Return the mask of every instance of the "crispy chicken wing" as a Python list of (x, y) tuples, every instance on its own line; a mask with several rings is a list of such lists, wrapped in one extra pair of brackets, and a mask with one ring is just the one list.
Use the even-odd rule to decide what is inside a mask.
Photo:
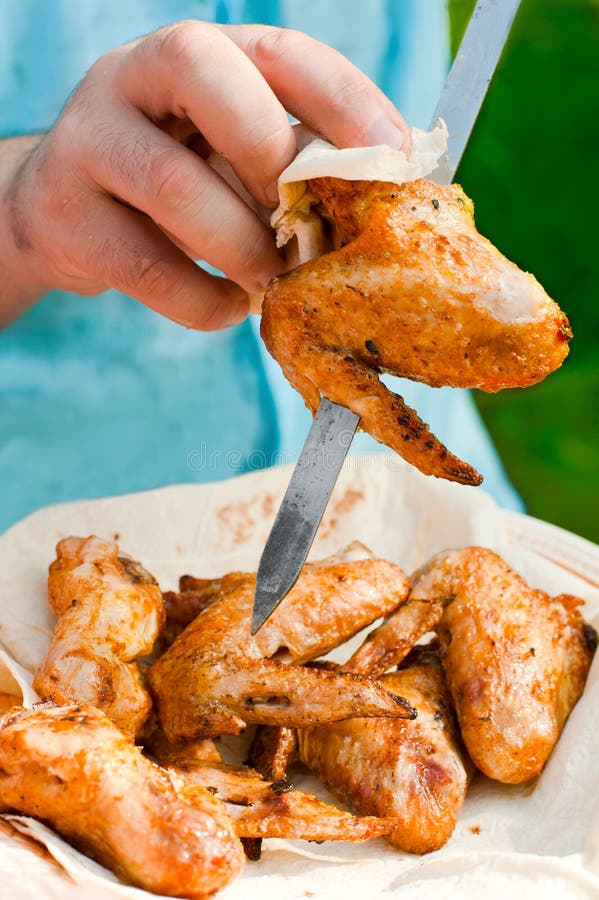
[(309, 182), (323, 216), (332, 224), (336, 250), (302, 265), (270, 282), (263, 308), (262, 335), (269, 350), (314, 414), (323, 395), (360, 415), (363, 429), (426, 473), (473, 485), (482, 480), (472, 467), (456, 458), (436, 439), (414, 411), (382, 384), (378, 376), (383, 371), (435, 386), (476, 387), (488, 391), (536, 383), (563, 363), (571, 333), (566, 317), (532, 276), (521, 271), (475, 230), (472, 203), (457, 184), (445, 188), (422, 179), (399, 186), (381, 182), (354, 182), (322, 177)]
[(441, 657), (465, 744), (474, 763), (489, 777), (508, 783), (520, 783), (540, 773), (556, 742), (566, 719), (583, 691), (596, 644), (596, 632), (583, 620), (579, 608), (583, 601), (564, 595), (553, 598), (532, 588), (493, 551), (477, 547), (439, 553), (414, 575), (408, 601), (379, 628), (375, 630), (347, 664), (344, 671), (380, 673), (405, 656), (407, 646), (435, 626), (440, 639)]
[(304, 668), (299, 664), (325, 653), (380, 616), (393, 610), (407, 594), (408, 580), (397, 566), (379, 559), (364, 559), (352, 562), (335, 561), (306, 565), (285, 602), (254, 637), (249, 633), (256, 576), (240, 577), (239, 572), (222, 578), (219, 599), (204, 609), (150, 669), (150, 679), (159, 719), (169, 740), (180, 741), (240, 731), (249, 723), (295, 726), (358, 716), (384, 715), (410, 717), (414, 714), (408, 704), (361, 676)]
[(286, 789), (288, 783), (283, 781), (267, 785), (262, 796), (257, 795), (254, 801), (233, 815), (235, 832), (241, 837), (264, 838), (281, 838), (322, 842), (326, 840), (341, 841), (353, 843), (365, 841), (388, 834), (394, 825), (393, 819), (367, 815), (356, 816), (323, 802), (314, 795), (297, 790), (291, 785)]
[[(314, 795), (299, 791), (285, 779), (266, 781), (254, 770), (246, 766), (234, 766), (221, 763), (201, 762), (183, 752), (166, 757), (160, 762), (191, 785), (200, 785), (228, 804), (236, 832), (240, 838), (282, 838), (320, 841), (335, 840), (354, 842), (367, 840), (388, 833), (394, 824), (392, 820), (369, 816), (358, 818), (321, 801)], [(186, 796), (193, 796), (193, 792), (186, 791)]]
[(492, 778), (511, 783), (524, 781), (541, 771), (557, 740), (567, 717), (583, 691), (597, 639), (594, 630), (584, 623), (579, 608), (583, 601), (567, 596), (551, 597), (543, 592), (533, 590), (500, 559), (488, 551), (462, 552), (461, 560), (440, 558), (420, 575), (415, 587), (427, 585), (435, 593), (448, 591), (455, 584), (457, 596), (447, 607), (437, 629), (447, 681), (454, 700), (464, 741), (476, 765)]
[(330, 725), (300, 729), (298, 735), (301, 758), (333, 792), (362, 814), (394, 818), (396, 825), (387, 837), (394, 845), (407, 852), (424, 853), (440, 848), (451, 835), (464, 800), (472, 769), (461, 743), (437, 654), (429, 648), (415, 648), (400, 671), (384, 675), (380, 680), (385, 687), (406, 697), (418, 711), (418, 718), (412, 722), (386, 718), (370, 719), (357, 718)]
[(119, 545), (91, 536), (87, 538), (70, 537), (60, 541), (57, 547), (57, 558), (50, 566), (48, 585), (49, 601), (58, 618), (53, 639), (47, 655), (37, 670), (33, 687), (42, 698), (51, 698), (60, 703), (88, 703), (104, 711), (115, 724), (136, 735), (150, 714), (152, 703), (134, 660), (149, 652), (164, 622), (164, 611), (161, 592), (154, 578), (137, 562), (119, 552)]
[(198, 787), (190, 798), (185, 796), (185, 784), (142, 756), (141, 751), (99, 711), (89, 706), (56, 707), (48, 704), (33, 710), (15, 709), (0, 722), (0, 809), (14, 810), (43, 820), (80, 849), (114, 871), (123, 880), (164, 895), (203, 898), (226, 885), (243, 867), (243, 851), (222, 803), (208, 791)]

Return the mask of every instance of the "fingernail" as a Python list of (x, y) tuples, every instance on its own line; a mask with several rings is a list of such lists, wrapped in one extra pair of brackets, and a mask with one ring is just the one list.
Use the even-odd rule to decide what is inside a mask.
[(372, 146), (384, 144), (398, 150), (404, 150), (406, 141), (405, 132), (386, 118), (382, 118), (375, 121), (365, 132), (363, 136), (363, 141), (365, 146)]

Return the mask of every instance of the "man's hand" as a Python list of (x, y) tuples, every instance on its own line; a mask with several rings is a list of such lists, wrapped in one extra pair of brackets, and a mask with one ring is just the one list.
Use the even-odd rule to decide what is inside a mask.
[[(0, 143), (0, 236), (5, 235), (0, 284), (0, 319), (8, 319), (51, 287), (92, 295), (113, 286), (174, 320), (191, 327), (209, 330), (237, 323), (247, 315), (249, 292), (261, 292), (282, 267), (270, 229), (204, 160), (212, 148), (225, 157), (258, 205), (277, 206), (276, 178), (295, 156), (295, 143), (287, 111), (340, 147), (384, 143), (409, 150), (409, 131), (400, 114), (372, 82), (337, 52), (301, 33), (264, 26), (217, 26), (189, 20), (163, 29), (104, 55), (92, 66), (51, 131), (45, 137)], [(225, 272), (226, 280), (209, 275), (192, 261), (202, 259)]]

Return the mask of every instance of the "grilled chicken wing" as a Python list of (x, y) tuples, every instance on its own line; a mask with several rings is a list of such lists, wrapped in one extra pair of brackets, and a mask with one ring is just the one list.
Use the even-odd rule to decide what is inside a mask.
[(114, 871), (123, 880), (164, 895), (203, 898), (226, 885), (243, 867), (243, 851), (222, 803), (208, 791), (196, 787), (192, 797), (186, 797), (184, 784), (142, 756), (141, 751), (98, 710), (85, 706), (58, 707), (49, 705), (29, 711), (17, 707), (0, 722), (0, 809), (14, 810), (43, 820), (73, 844)]
[(407, 646), (435, 626), (440, 640), (441, 656), (464, 742), (475, 765), (492, 779), (518, 784), (540, 773), (556, 742), (566, 719), (584, 689), (596, 642), (596, 632), (583, 620), (579, 608), (583, 601), (564, 595), (553, 598), (531, 587), (495, 553), (483, 548), (473, 547), (439, 553), (414, 575), (408, 601), (367, 639), (345, 667), (344, 671), (380, 673), (405, 656)]
[(424, 853), (437, 849), (445, 843), (453, 831), (473, 769), (462, 747), (437, 654), (429, 648), (415, 648), (400, 671), (381, 676), (380, 682), (388, 689), (404, 696), (418, 709), (418, 718), (412, 722), (384, 718), (372, 719), (357, 718), (330, 725), (300, 729), (298, 735), (301, 758), (334, 793), (362, 814), (395, 818), (395, 826), (387, 837), (394, 845), (407, 852)]
[(511, 783), (524, 781), (540, 772), (554, 747), (567, 717), (583, 691), (597, 639), (594, 630), (584, 623), (579, 608), (583, 601), (564, 595), (553, 598), (541, 591), (534, 591), (500, 559), (487, 551), (469, 553), (464, 550), (458, 565), (462, 572), (455, 573), (455, 559), (438, 559), (419, 578), (420, 584), (427, 583), (434, 592), (445, 592), (456, 584), (456, 597), (448, 606), (437, 628), (448, 685), (453, 696), (464, 741), (475, 764), (492, 778)]
[(335, 720), (357, 715), (414, 716), (410, 705), (361, 676), (309, 669), (298, 665), (325, 653), (380, 616), (393, 610), (407, 595), (408, 582), (401, 569), (380, 559), (364, 559), (352, 562), (334, 561), (307, 565), (283, 604), (256, 635), (249, 634), (256, 576), (235, 574), (222, 578), (219, 599), (202, 611), (150, 670), (150, 679), (159, 719), (169, 740), (180, 741), (242, 731), (247, 723), (295, 726)]
[[(333, 840), (356, 842), (387, 834), (394, 825), (392, 820), (368, 816), (358, 818), (321, 801), (314, 795), (297, 790), (287, 780), (266, 781), (254, 770), (246, 766), (233, 766), (221, 763), (201, 762), (183, 752), (166, 757), (160, 762), (190, 785), (200, 785), (228, 804), (228, 810), (233, 819), (235, 831), (240, 838), (282, 838), (320, 841)], [(186, 789), (186, 795), (191, 797), (194, 793)]]
[(392, 819), (369, 815), (355, 816), (320, 800), (314, 795), (297, 790), (292, 786), (287, 790), (287, 782), (275, 782), (266, 786), (262, 797), (257, 796), (253, 802), (233, 816), (235, 832), (242, 838), (281, 838), (322, 842), (328, 840), (354, 843), (368, 840), (388, 834), (395, 824)]
[(134, 659), (149, 652), (164, 622), (164, 612), (161, 592), (154, 578), (137, 562), (119, 552), (119, 545), (91, 536), (87, 538), (70, 537), (60, 541), (57, 547), (57, 558), (50, 566), (48, 585), (49, 601), (58, 618), (53, 639), (47, 655), (37, 670), (33, 687), (42, 698), (51, 698), (60, 703), (88, 703), (102, 710), (117, 726), (134, 734), (138, 733), (150, 714), (152, 703)]
[(263, 306), (262, 335), (267, 347), (314, 414), (322, 395), (351, 409), (361, 417), (362, 428), (425, 473), (475, 485), (483, 479), (472, 468), (452, 455), (410, 408), (379, 381), (379, 372), (389, 372), (437, 387), (447, 385), (491, 391), (536, 383), (559, 366), (567, 355), (571, 332), (567, 319), (534, 278), (503, 257), (474, 227), (473, 205), (458, 185), (443, 187), (424, 180), (399, 185), (325, 178), (310, 180), (310, 188), (319, 200), (321, 213), (332, 225), (336, 250), (304, 264), (270, 283)]

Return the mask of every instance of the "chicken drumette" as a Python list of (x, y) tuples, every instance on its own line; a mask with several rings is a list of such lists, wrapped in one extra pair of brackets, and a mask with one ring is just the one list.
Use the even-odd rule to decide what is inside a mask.
[(309, 182), (321, 214), (332, 226), (334, 251), (307, 262), (270, 283), (263, 306), (262, 335), (269, 350), (314, 414), (323, 395), (360, 415), (362, 428), (425, 473), (476, 485), (482, 480), (472, 467), (453, 456), (400, 397), (390, 392), (377, 377), (384, 371), (437, 387), (445, 385), (491, 391), (536, 383), (560, 365), (567, 354), (571, 330), (565, 316), (532, 275), (522, 272), (475, 230), (472, 203), (458, 185), (443, 187), (424, 180), (398, 185), (380, 182), (354, 182), (322, 177)]
[(148, 718), (153, 705), (134, 659), (150, 652), (164, 622), (165, 616), (161, 592), (154, 578), (137, 562), (120, 552), (117, 544), (91, 536), (87, 538), (70, 537), (58, 542), (56, 559), (50, 566), (48, 582), (48, 600), (58, 618), (52, 642), (47, 655), (36, 671), (33, 685), (40, 697), (62, 703), (88, 703), (103, 711), (119, 727), (134, 734), (138, 733)]
[(0, 810), (15, 811), (41, 819), (90, 856), (112, 869), (121, 879), (160, 894), (203, 899), (229, 882), (243, 867), (243, 851), (223, 804), (203, 787), (188, 788), (187, 783), (143, 757), (140, 749), (98, 710), (88, 706), (57, 707), (47, 704), (32, 710), (15, 708), (0, 721)]

